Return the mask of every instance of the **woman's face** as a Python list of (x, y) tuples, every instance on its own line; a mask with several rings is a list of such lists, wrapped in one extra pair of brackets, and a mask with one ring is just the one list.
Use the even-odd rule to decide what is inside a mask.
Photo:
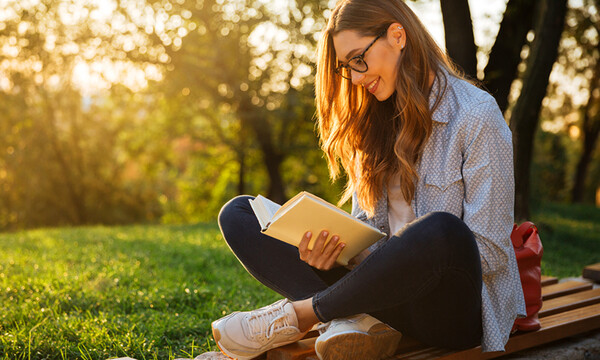
[[(368, 70), (363, 73), (352, 70), (350, 72), (352, 84), (359, 86), (363, 86), (380, 101), (385, 101), (394, 93), (396, 84), (397, 70), (398, 59), (405, 43), (405, 32), (400, 24), (392, 24), (386, 33), (378, 39), (371, 46), (364, 54), (363, 60), (368, 66)], [(363, 36), (353, 30), (345, 30), (333, 35), (333, 41), (335, 50), (338, 60), (341, 64), (345, 64), (354, 57), (363, 53), (363, 52), (375, 38), (375, 36)], [(335, 76), (341, 76), (337, 74), (332, 74)]]

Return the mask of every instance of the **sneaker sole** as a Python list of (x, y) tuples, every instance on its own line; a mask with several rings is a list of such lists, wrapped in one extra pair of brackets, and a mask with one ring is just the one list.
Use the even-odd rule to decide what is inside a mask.
[[(265, 353), (265, 352), (269, 350), (266, 350), (261, 353), (250, 356), (239, 356), (241, 355), (232, 356), (228, 354), (220, 343), (221, 336), (220, 331), (211, 324), (212, 331), (213, 337), (217, 346), (221, 352), (226, 356), (232, 359), (243, 360), (249, 360), (254, 359)], [(298, 341), (300, 339), (292, 341), (281, 343), (273, 346), (272, 348), (276, 348), (282, 346)], [(306, 333), (302, 335), (303, 338)]]
[(214, 327), (211, 326), (212, 330), (213, 337), (217, 346), (221, 352), (221, 353), (230, 358), (233, 359), (233, 357), (229, 356), (221, 347), (219, 343), (221, 338), (221, 335), (219, 330)]
[[(229, 355), (223, 348), (220, 344), (221, 335), (219, 330), (213, 326), (212, 327), (212, 323), (211, 326), (213, 337), (217, 346), (223, 355), (224, 355), (230, 358), (231, 359), (238, 359), (238, 357), (234, 357)], [(247, 358), (249, 359), (251, 359), (252, 358)], [(247, 359), (246, 358), (242, 358), (245, 359)]]
[(393, 356), (401, 338), (401, 333), (384, 324), (377, 324), (370, 329), (369, 333), (350, 332), (339, 334), (323, 341), (317, 342), (315, 349), (318, 356), (321, 360), (354, 360), (358, 359), (365, 360), (377, 360)]

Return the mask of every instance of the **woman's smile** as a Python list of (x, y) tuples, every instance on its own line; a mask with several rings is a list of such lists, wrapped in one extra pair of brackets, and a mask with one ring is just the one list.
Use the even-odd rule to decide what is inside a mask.
[(374, 93), (377, 89), (379, 82), (380, 78), (378, 76), (377, 78), (366, 85), (365, 86), (369, 92)]

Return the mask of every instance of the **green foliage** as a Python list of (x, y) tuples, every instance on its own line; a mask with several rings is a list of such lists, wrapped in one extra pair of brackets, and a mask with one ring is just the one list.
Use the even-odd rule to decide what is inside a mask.
[[(280, 7), (260, 1), (181, 1), (167, 4), (161, 1), (117, 2), (111, 16), (103, 16), (95, 4), (75, 3), (69, 7), (60, 0), (28, 4), (12, 0), (6, 4), (7, 14), (0, 27), (0, 67), (0, 111), (5, 116), (0, 126), (0, 230), (56, 225), (109, 224), (156, 221), (171, 223), (214, 219), (221, 205), (237, 193), (275, 193), (281, 198), (294, 195), (306, 183), (312, 192), (337, 195), (325, 181), (320, 182), (323, 165), (313, 128), (314, 98), (312, 89), (315, 34), (325, 21), (322, 12), (328, 5), (323, 1), (315, 0)], [(141, 72), (142, 84), (131, 83), (131, 76)], [(92, 68), (87, 83), (78, 79)]]
[[(143, 161), (132, 165), (136, 143), (126, 141), (139, 135), (141, 129), (136, 127), (151, 109), (152, 101), (102, 76), (102, 71), (87, 84), (75, 81), (85, 72), (86, 65), (104, 66), (118, 63), (122, 66), (131, 65), (123, 48), (125, 38), (132, 40), (129, 28), (101, 20), (94, 6), (76, 1), (68, 5), (60, 1), (44, 1), (29, 3), (8, 0), (3, 6), (3, 16), (0, 28), (0, 92), (0, 111), (3, 115), (0, 136), (0, 177), (2, 184), (0, 191), (0, 230), (51, 225), (97, 223), (122, 223), (156, 218), (155, 184), (150, 181), (139, 182), (143, 178), (133, 176), (133, 167), (144, 167)], [(131, 43), (145, 47), (147, 53), (136, 58), (137, 69), (143, 70), (154, 60), (161, 47), (137, 43), (138, 37)], [(98, 87), (90, 90), (91, 84)]]
[[(552, 167), (555, 172), (554, 178), (560, 176), (563, 180), (553, 185), (557, 190), (547, 189), (548, 185), (539, 183), (540, 190), (535, 195), (554, 200), (581, 202), (591, 204), (595, 202), (595, 194), (600, 185), (600, 181), (594, 172), (600, 164), (600, 158), (597, 154), (600, 150), (597, 139), (600, 131), (600, 50), (598, 38), (600, 31), (600, 16), (597, 11), (599, 3), (595, 0), (584, 0), (581, 6), (571, 7), (567, 12), (566, 21), (555, 69), (555, 74), (549, 87), (545, 107), (542, 114), (542, 120), (546, 123), (541, 127), (552, 128), (553, 134), (547, 134), (541, 139), (537, 138), (535, 157), (533, 162), (546, 169)], [(557, 164), (549, 164), (551, 154), (558, 155)], [(538, 178), (539, 172), (532, 174), (532, 184)], [(562, 185), (561, 195), (557, 195), (558, 187)], [(554, 145), (550, 149), (550, 137)], [(560, 151), (556, 147), (563, 147)]]
[[(319, 31), (324, 25), (331, 0), (288, 1), (285, 6), (262, 0), (184, 0), (173, 2), (158, 0), (105, 2), (114, 6), (110, 16), (92, 3), (51, 0), (29, 2), (8, 0), (0, 28), (0, 230), (83, 224), (116, 224), (148, 222), (181, 223), (214, 220), (222, 204), (239, 193), (272, 195), (280, 202), (306, 189), (334, 203), (342, 191), (342, 182), (331, 184), (314, 129), (314, 54)], [(567, 192), (571, 185), (579, 146), (565, 137), (566, 126), (559, 135), (540, 134), (534, 160), (534, 195), (534, 199), (568, 200)], [(571, 12), (558, 64), (573, 78), (593, 65), (589, 58), (599, 56), (589, 30), (598, 16), (590, 0), (585, 0), (582, 8)], [(554, 87), (551, 98), (562, 100), (560, 112), (546, 105), (544, 119), (559, 119), (576, 108)], [(591, 200), (600, 184), (599, 148), (590, 166), (586, 195)], [(90, 80), (81, 81), (88, 68)], [(131, 77), (141, 78), (140, 83), (132, 84)]]
[(596, 160), (591, 164), (590, 168), (586, 193), (585, 197), (589, 199), (596, 199), (596, 204), (600, 204), (600, 146), (597, 146), (595, 153), (591, 156)]
[[(186, 133), (196, 140), (207, 139), (207, 132), (212, 135), (212, 140), (228, 147), (235, 156), (219, 161), (219, 167), (232, 171), (227, 161), (236, 163), (238, 175), (230, 177), (241, 194), (254, 190), (255, 176), (263, 179), (257, 190), (279, 202), (295, 194), (282, 179), (288, 176), (282, 167), (289, 157), (300, 156), (319, 151), (313, 131), (314, 98), (312, 87), (314, 74), (312, 61), (316, 40), (313, 35), (325, 23), (320, 11), (327, 6), (323, 1), (288, 2), (285, 7), (259, 1), (244, 0), (232, 2), (206, 1), (200, 4), (181, 2), (173, 11), (189, 11), (188, 24), (199, 31), (189, 32), (179, 49), (169, 53), (174, 71), (168, 73), (164, 81), (166, 91), (179, 111), (169, 114), (186, 126)], [(186, 198), (184, 191), (172, 200), (178, 203)], [(318, 165), (310, 162), (309, 167)], [(310, 176), (310, 170), (303, 177)], [(177, 205), (170, 209), (182, 208)]]
[(571, 143), (568, 137), (563, 134), (558, 134), (542, 131), (537, 131), (534, 150), (536, 155), (532, 161), (531, 178), (531, 204), (537, 204), (542, 201), (568, 201), (570, 187), (567, 186), (568, 177), (566, 173), (571, 174), (573, 169), (569, 164), (573, 164), (573, 152), (569, 151)]

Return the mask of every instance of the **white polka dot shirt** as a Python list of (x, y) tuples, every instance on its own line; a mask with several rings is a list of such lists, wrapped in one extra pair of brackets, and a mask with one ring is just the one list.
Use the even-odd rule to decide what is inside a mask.
[[(411, 206), (417, 218), (435, 211), (449, 212), (461, 218), (473, 232), (480, 252), (483, 278), (482, 301), (483, 351), (502, 351), (508, 339), (515, 318), (526, 314), (524, 299), (516, 260), (510, 238), (514, 220), (514, 185), (512, 139), (511, 133), (495, 100), (492, 96), (465, 81), (454, 77), (444, 72), (445, 76), (437, 76), (429, 102), (431, 109), (436, 101), (436, 89), (446, 83), (447, 87), (433, 114), (433, 131), (425, 146), (417, 171), (419, 176)], [(378, 202), (374, 217), (369, 219), (353, 198), (353, 212), (354, 216), (379, 228), (389, 235), (387, 192)], [(372, 250), (381, 244), (372, 245)]]

